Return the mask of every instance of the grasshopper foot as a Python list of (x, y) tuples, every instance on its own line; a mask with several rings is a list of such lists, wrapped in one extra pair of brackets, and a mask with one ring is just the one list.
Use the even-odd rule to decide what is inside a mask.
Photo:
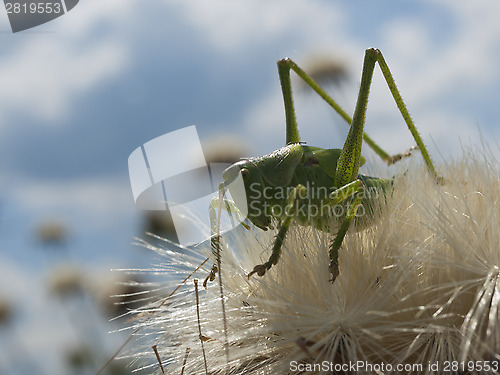
[(268, 264), (268, 262), (263, 264), (255, 266), (253, 270), (249, 273), (247, 277), (249, 278), (254, 274), (256, 273), (259, 276), (264, 276), (267, 270), (268, 270), (271, 268), (271, 264)]
[(331, 280), (330, 278), (331, 283), (334, 283), (339, 274), (339, 269), (338, 264), (334, 264), (334, 262), (333, 261), (330, 265), (330, 271), (332, 276)]
[(412, 146), (412, 147), (405, 151), (405, 152), (391, 156), (386, 160), (389, 166), (390, 165), (394, 164), (404, 158), (411, 156), (413, 150), (417, 150), (419, 149), (418, 146)]
[(205, 279), (203, 283), (203, 286), (206, 290), (208, 281), (213, 282), (215, 279), (218, 269), (216, 265), (214, 264), (211, 269), (210, 273), (209, 274)]

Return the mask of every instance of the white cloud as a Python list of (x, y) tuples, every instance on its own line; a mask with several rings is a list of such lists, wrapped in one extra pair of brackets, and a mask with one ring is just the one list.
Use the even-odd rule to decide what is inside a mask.
[[(84, 1), (67, 14), (26, 35), (12, 36), (9, 53), (4, 55), (0, 61), (0, 100), (2, 104), (0, 118), (28, 112), (32, 117), (59, 124), (71, 109), (76, 97), (97, 88), (108, 80), (119, 76), (127, 66), (129, 58), (126, 44), (111, 34), (104, 34), (97, 38), (93, 36), (95, 28), (101, 23), (111, 22), (117, 16), (126, 17), (131, 6), (118, 1), (96, 1), (88, 3)], [(48, 32), (36, 32), (47, 28)], [(3, 127), (7, 122), (3, 121)]]
[(92, 89), (103, 83), (106, 79), (116, 75), (123, 67), (125, 59), (125, 51), (117, 45), (110, 45), (106, 42), (100, 42), (89, 47), (74, 47), (68, 42), (63, 46), (56, 41), (50, 40), (38, 40), (25, 44), (14, 54), (0, 61), (0, 79), (2, 83), (0, 90), (0, 100), (9, 111), (15, 113), (31, 112), (32, 116), (49, 121), (60, 121), (71, 107), (75, 96)]
[[(493, 91), (500, 78), (497, 63), (500, 59), (500, 51), (496, 47), (500, 42), (500, 27), (497, 19), (500, 3), (487, 0), (472, 3), (443, 0), (439, 1), (428, 1), (426, 5), (431, 13), (434, 8), (449, 19), (434, 28), (426, 28), (426, 17), (418, 12), (381, 21), (381, 38), (379, 43), (404, 99), (425, 142), (437, 159), (440, 152), (446, 155), (456, 155), (460, 148), (460, 141), (478, 141), (477, 119), (485, 118), (478, 107), (453, 104), (455, 99), (463, 103), (465, 97), (469, 96), (475, 100), (483, 96), (486, 101), (494, 101), (486, 93)], [(366, 131), (382, 146), (391, 152), (399, 152), (414, 144), (377, 66), (375, 73), (368, 107)], [(246, 134), (255, 137), (255, 144), (270, 144), (268, 137), (281, 141), (284, 136), (284, 119), (281, 92), (273, 88), (247, 112), (247, 116), (243, 121), (247, 128)], [(351, 56), (348, 60), (351, 71), (356, 72), (355, 79), (360, 79), (363, 49), (373, 43), (375, 31), (364, 30), (356, 38), (339, 30), (339, 34), (335, 35), (336, 40), (342, 40), (343, 56)], [(325, 125), (318, 126), (318, 122), (328, 124), (332, 117), (320, 117), (316, 105), (311, 105), (309, 109), (297, 106), (297, 116), (303, 119), (299, 126), (301, 130), (305, 127), (313, 127), (316, 134), (302, 140), (312, 143), (311, 139), (326, 137)], [(479, 123), (486, 134), (500, 135), (495, 128), (494, 118)], [(355, 102), (357, 89), (351, 91), (352, 99), (346, 102)], [(445, 34), (445, 39), (436, 38), (440, 32)], [(451, 25), (451, 30), (441, 29), (446, 25)], [(262, 134), (266, 134), (266, 140), (262, 141)], [(439, 150), (434, 149), (433, 142)]]
[[(340, 29), (343, 24), (343, 16), (337, 6), (317, 1), (286, 0), (272, 1), (258, 0), (243, 2), (237, 2), (225, 0), (217, 0), (208, 2), (192, 1), (182, 1), (177, 5), (182, 11), (187, 23), (198, 29), (206, 40), (219, 50), (231, 53), (238, 53), (249, 54), (272, 41), (291, 42), (301, 47), (300, 41), (311, 40), (311, 35), (315, 35), (315, 44), (322, 44), (324, 40), (321, 35), (329, 35), (325, 40), (331, 40), (330, 29)], [(324, 28), (324, 33), (317, 32), (319, 28)]]
[(117, 220), (121, 217), (129, 217), (136, 211), (129, 183), (120, 183), (119, 181), (101, 180), (76, 180), (47, 182), (30, 180), (16, 183), (16, 189), (11, 192), (12, 199), (18, 209), (28, 211), (32, 216), (44, 219), (51, 217), (61, 220), (67, 218), (80, 222), (88, 223), (78, 231), (98, 230), (101, 232), (116, 226)]
[(410, 89), (407, 95), (413, 95), (412, 100), (439, 103), (443, 98), (457, 90), (469, 91), (479, 93), (499, 78), (497, 63), (500, 53), (496, 47), (500, 41), (500, 26), (498, 22), (497, 15), (500, 10), (500, 5), (497, 1), (484, 0), (473, 2), (460, 2), (444, 0), (429, 0), (427, 6), (439, 8), (440, 12), (448, 17), (443, 24), (453, 29), (437, 29), (433, 32), (447, 34), (445, 39), (435, 38), (441, 34), (432, 35), (422, 16), (418, 16), (396, 20), (384, 26), (384, 35), (389, 52), (388, 62), (397, 73), (396, 80)]

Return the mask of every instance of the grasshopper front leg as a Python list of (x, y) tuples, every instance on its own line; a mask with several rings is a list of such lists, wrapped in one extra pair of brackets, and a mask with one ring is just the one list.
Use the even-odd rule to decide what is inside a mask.
[[(224, 188), (222, 183), (219, 189), (219, 197), (214, 197), (211, 201), (209, 208), (209, 216), (211, 236), (210, 239), (212, 253), (215, 257), (216, 261), (212, 266), (209, 275), (204, 279), (203, 285), (206, 289), (208, 282), (214, 281), (218, 270), (217, 264), (219, 264), (220, 260), (221, 241), (222, 237), (220, 234), (220, 229), (218, 223), (218, 217), (217, 212), (219, 209), (219, 205), (222, 204), (222, 208), (229, 213), (233, 228), (235, 225), (232, 214), (234, 213), (238, 219), (242, 215), (239, 209), (230, 201), (224, 198)], [(240, 223), (248, 229), (250, 229), (247, 225), (242, 222)]]
[(296, 212), (300, 197), (301, 196), (305, 196), (305, 187), (299, 184), (293, 189), (287, 197), (287, 201), (285, 209), (285, 219), (281, 222), (277, 236), (273, 246), (272, 253), (268, 261), (263, 264), (255, 266), (253, 270), (248, 274), (248, 278), (256, 273), (259, 276), (263, 276), (271, 267), (277, 263), (281, 254), (281, 249), (287, 232)]

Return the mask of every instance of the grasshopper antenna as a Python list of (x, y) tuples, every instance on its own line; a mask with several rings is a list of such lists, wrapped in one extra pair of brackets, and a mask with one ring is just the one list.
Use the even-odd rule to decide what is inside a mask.
[[(229, 367), (229, 345), (227, 325), (227, 319), (223, 291), (222, 277), (221, 270), (220, 231), (220, 226), (222, 207), (222, 203), (218, 204), (217, 221), (217, 257), (218, 275), (220, 291), (221, 304), (222, 308), (223, 320), (223, 324), (225, 339), (225, 346), (226, 362)], [(225, 191), (224, 187), (219, 188), (219, 202), (222, 202), (224, 197)]]

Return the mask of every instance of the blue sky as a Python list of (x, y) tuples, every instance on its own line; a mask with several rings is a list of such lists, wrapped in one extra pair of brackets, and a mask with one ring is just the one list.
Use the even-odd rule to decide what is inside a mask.
[[(497, 19), (500, 3), (493, 0), (460, 1), (446, 0), (372, 1), (282, 0), (272, 1), (196, 1), (82, 0), (70, 13), (37, 28), (12, 35), (5, 10), (0, 9), (0, 188), (3, 193), (0, 208), (0, 292), (19, 304), (44, 312), (44, 324), (29, 324), (31, 336), (47, 337), (54, 321), (42, 296), (28, 303), (33, 295), (38, 295), (52, 264), (35, 240), (36, 225), (46, 220), (60, 220), (69, 229), (71, 262), (97, 275), (113, 268), (147, 266), (152, 258), (130, 245), (134, 236), (140, 235), (140, 211), (134, 207), (126, 161), (133, 150), (149, 140), (182, 127), (196, 125), (202, 141), (227, 132), (244, 140), (253, 155), (268, 153), (284, 145), (284, 114), (275, 61), (286, 56), (305, 64), (313, 55), (325, 55), (345, 62), (351, 79), (332, 95), (351, 113), (354, 107), (365, 48), (374, 47), (381, 49), (418, 127), (438, 164), (460, 154), (461, 143), (479, 144), (479, 128), (498, 156), (496, 142), (499, 136), (497, 111), (500, 51), (500, 27)], [(390, 152), (399, 152), (414, 144), (377, 70), (368, 107), (366, 131)], [(342, 147), (346, 127), (319, 98), (296, 93), (297, 114), (303, 141), (322, 147)], [(35, 354), (41, 345), (53, 348), (54, 359), (63, 339), (57, 336), (46, 346), (42, 340), (33, 340), (32, 349)]]

